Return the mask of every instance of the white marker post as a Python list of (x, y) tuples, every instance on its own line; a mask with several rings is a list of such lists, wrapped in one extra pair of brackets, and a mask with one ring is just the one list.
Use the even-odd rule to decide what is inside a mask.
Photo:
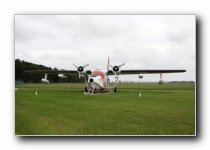
[(36, 96), (38, 93), (37, 94), (38, 88), (35, 93)]
[[(141, 79), (143, 78), (143, 75), (140, 74), (139, 77), (139, 79)], [(142, 97), (141, 92), (140, 90), (139, 97)], [(140, 88), (140, 80), (139, 81), (139, 90)]]
[(139, 97), (141, 97), (141, 92), (140, 90)]

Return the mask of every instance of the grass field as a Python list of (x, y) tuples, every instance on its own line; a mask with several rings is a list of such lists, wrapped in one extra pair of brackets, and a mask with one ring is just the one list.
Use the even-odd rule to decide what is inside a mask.
[[(15, 92), (15, 134), (18, 135), (196, 135), (195, 130), (195, 84), (165, 84), (161, 85), (155, 84), (118, 84), (118, 88), (116, 93), (111, 93), (96, 95), (83, 95), (84, 84), (24, 84), (16, 86), (17, 90)], [(38, 90), (38, 95), (34, 95), (37, 88)]]

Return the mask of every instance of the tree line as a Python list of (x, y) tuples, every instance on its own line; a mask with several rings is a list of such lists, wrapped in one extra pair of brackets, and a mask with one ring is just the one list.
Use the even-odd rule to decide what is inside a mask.
[[(57, 68), (45, 67), (47, 66), (31, 63), (32, 62), (27, 62), (23, 60), (17, 59), (15, 59), (15, 81), (23, 81), (25, 83), (40, 83), (42, 78), (44, 78), (44, 74), (35, 74), (27, 73), (24, 71), (29, 70), (58, 70)], [(60, 79), (57, 74), (50, 74), (47, 79), (51, 82), (49, 83), (66, 83), (64, 82), (73, 83), (79, 83), (84, 81), (80, 79), (79, 79), (78, 75), (65, 75), (68, 77), (65, 79)]]

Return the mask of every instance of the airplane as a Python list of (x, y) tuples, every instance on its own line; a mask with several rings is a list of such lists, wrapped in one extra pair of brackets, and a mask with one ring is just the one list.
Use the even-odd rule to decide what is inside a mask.
[[(85, 83), (85, 92), (88, 92), (89, 94), (90, 90), (92, 94), (95, 94), (96, 92), (100, 92), (104, 90), (112, 88), (115, 89), (112, 91), (116, 92), (117, 90), (117, 84), (119, 77), (120, 74), (138, 74), (138, 76), (141, 80), (143, 78), (143, 74), (160, 74), (160, 79), (159, 84), (163, 84), (164, 82), (162, 79), (162, 73), (179, 73), (186, 72), (186, 70), (141, 70), (137, 69), (127, 70), (121, 70), (121, 67), (125, 65), (125, 63), (118, 65), (113, 66), (109, 64), (109, 57), (108, 60), (107, 69), (103, 70), (97, 69), (92, 70), (88, 70), (84, 69), (90, 64), (87, 64), (83, 66), (82, 65), (78, 66), (74, 64), (72, 65), (77, 69), (75, 70), (28, 70), (24, 72), (26, 72), (34, 74), (45, 74), (45, 76), (41, 81), (46, 84), (51, 83), (47, 80), (48, 74), (58, 74), (58, 77), (61, 78), (66, 78), (68, 77), (64, 74), (79, 74), (79, 79), (82, 77), (84, 77)], [(114, 87), (109, 87), (109, 75), (114, 75), (115, 77)], [(86, 80), (86, 76), (84, 75), (88, 75), (88, 77)], [(113, 68), (110, 71), (109, 67)]]

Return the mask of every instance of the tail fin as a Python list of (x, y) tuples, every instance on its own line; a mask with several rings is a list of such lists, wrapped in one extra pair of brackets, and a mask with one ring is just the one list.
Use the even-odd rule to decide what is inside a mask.
[[(107, 73), (107, 80), (106, 83), (108, 89), (109, 87), (109, 78)], [(109, 57), (108, 57), (107, 70), (109, 70), (109, 65), (110, 61), (109, 63)]]
[(109, 69), (109, 56), (108, 58), (107, 69), (108, 71)]

